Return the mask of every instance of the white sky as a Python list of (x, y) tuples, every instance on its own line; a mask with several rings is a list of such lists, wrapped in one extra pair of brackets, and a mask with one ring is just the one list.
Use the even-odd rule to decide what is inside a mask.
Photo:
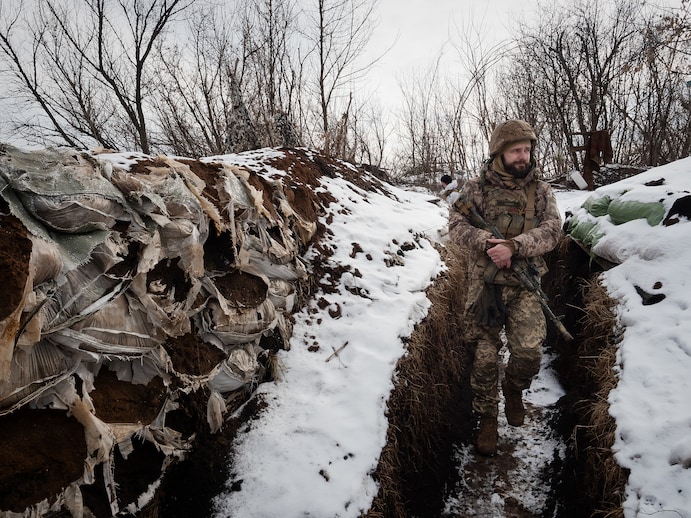
[[(446, 225), (446, 210), (428, 202), (429, 195), (390, 189), (397, 199), (349, 188), (341, 179), (322, 178), (323, 185), (340, 201), (330, 205), (332, 244), (337, 249), (332, 261), (359, 270), (363, 277), (343, 276), (340, 293), (324, 295), (330, 306), (320, 311), (316, 304), (297, 315), (290, 351), (280, 353), (284, 377), (281, 382), (260, 385), (259, 390), (269, 402), (269, 411), (238, 436), (231, 483), (242, 480), (241, 491), (228, 491), (216, 498), (218, 517), (253, 518), (319, 516), (358, 517), (370, 504), (378, 489), (370, 474), (376, 465), (387, 434), (385, 411), (397, 359), (406, 351), (402, 341), (426, 313), (429, 303), (423, 291), (444, 267), (431, 243), (440, 240), (438, 230)], [(611, 410), (617, 421), (616, 460), (631, 471), (627, 493), (625, 517), (661, 516), (691, 518), (691, 406), (687, 403), (691, 390), (691, 320), (687, 314), (691, 305), (691, 260), (691, 223), (684, 219), (678, 225), (650, 227), (640, 219), (614, 227), (603, 217), (594, 220), (605, 234), (598, 245), (603, 254), (615, 255), (624, 262), (603, 275), (609, 290), (620, 302), (619, 315), (626, 328), (619, 352), (621, 384), (610, 394)], [(688, 158), (598, 190), (614, 198), (648, 202), (662, 199), (667, 210), (675, 198), (688, 194), (691, 162)], [(562, 390), (545, 369), (527, 396), (533, 405), (551, 405)], [(557, 192), (560, 209), (576, 211), (578, 217), (587, 218), (580, 205), (590, 193), (579, 191)], [(400, 258), (403, 264), (386, 268), (384, 259), (396, 255), (397, 247), (419, 233), (427, 237)], [(553, 446), (524, 440), (514, 453), (518, 457), (540, 458), (539, 449)], [(667, 295), (659, 304), (644, 306), (633, 285)], [(527, 505), (540, 500), (532, 492), (511, 495)], [(664, 177), (664, 186), (644, 187), (643, 182)], [(366, 289), (367, 299), (353, 294), (346, 287)], [(532, 434), (529, 426), (516, 431), (512, 438)], [(359, 243), (364, 252), (351, 256), (353, 242)], [(492, 495), (492, 503), (501, 506), (503, 495)], [(331, 353), (347, 343), (338, 356), (327, 361)], [(340, 318), (331, 318), (327, 312), (340, 308)], [(316, 353), (306, 350), (311, 344), (320, 346)], [(657, 291), (653, 286), (658, 280), (663, 286)]]
[(483, 31), (482, 41), (489, 45), (506, 38), (510, 33), (510, 21), (519, 9), (523, 12), (529, 11), (536, 4), (536, 0), (529, 0), (518, 5), (510, 0), (488, 0), (484, 1), (462, 0), (379, 0), (376, 15), (379, 21), (367, 55), (373, 57), (381, 55), (385, 50), (390, 49), (368, 75), (371, 80), (367, 87), (375, 89), (380, 100), (386, 106), (399, 106), (401, 98), (399, 82), (402, 76), (414, 70), (425, 70), (439, 55), (442, 50), (449, 56), (455, 52), (449, 45), (449, 39), (458, 40), (458, 30)]

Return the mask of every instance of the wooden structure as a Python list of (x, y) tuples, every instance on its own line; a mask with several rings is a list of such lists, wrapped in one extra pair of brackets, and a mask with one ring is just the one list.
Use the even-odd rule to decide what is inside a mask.
[(613, 151), (611, 143), (610, 134), (608, 130), (598, 130), (594, 131), (581, 133), (576, 133), (584, 136), (585, 142), (583, 146), (577, 146), (571, 147), (572, 151), (584, 151), (582, 175), (588, 185), (588, 190), (594, 190), (594, 183), (593, 172), (598, 171), (601, 165), (611, 163), (613, 158)]

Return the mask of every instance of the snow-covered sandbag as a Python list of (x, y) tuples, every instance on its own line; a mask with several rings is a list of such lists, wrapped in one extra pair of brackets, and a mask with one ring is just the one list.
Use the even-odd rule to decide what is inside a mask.
[(607, 212), (612, 222), (617, 225), (638, 219), (646, 219), (650, 226), (657, 226), (663, 219), (666, 212), (665, 206), (660, 202), (643, 202), (632, 200), (625, 200), (615, 199), (609, 204)]
[(602, 216), (606, 215), (609, 206), (611, 202), (611, 198), (608, 196), (589, 196), (586, 200), (582, 205), (590, 214), (596, 217)]

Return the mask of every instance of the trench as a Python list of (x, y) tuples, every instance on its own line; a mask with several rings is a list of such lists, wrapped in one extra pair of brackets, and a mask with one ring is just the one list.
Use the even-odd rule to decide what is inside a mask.
[[(460, 249), (448, 245), (440, 250), (448, 267), (428, 291), (432, 306), (425, 320), (417, 326), (407, 345), (409, 353), (399, 361), (396, 384), (388, 403), (389, 428), (388, 437), (375, 474), (380, 490), (365, 518), (449, 518), (443, 511), (445, 496), (461, 475), (455, 453), (474, 444), (476, 433), (471, 405), (469, 378), (472, 355), (463, 339), (462, 310), (466, 295), (461, 273), (465, 270), (465, 258)], [(553, 366), (565, 393), (544, 425), (561, 438), (567, 447), (564, 458), (555, 460), (535, 484), (548, 484), (549, 502), (540, 512), (507, 507), (502, 516), (512, 518), (618, 516), (625, 477), (608, 453), (607, 434), (601, 430), (614, 423), (592, 424), (603, 387), (595, 363), (611, 357), (617, 337), (605, 336), (611, 320), (599, 325), (589, 315), (587, 298), (597, 276), (604, 268), (568, 237), (556, 250), (547, 256), (549, 272), (542, 281), (555, 315), (563, 315), (563, 323), (576, 338), (571, 342), (564, 341), (555, 328), (549, 323), (547, 343), (554, 360)], [(212, 515), (211, 500), (221, 490), (228, 479), (227, 453), (239, 427), (252, 421), (263, 403), (249, 394), (237, 401), (238, 408), (245, 403), (243, 410), (218, 434), (199, 437), (195, 454), (169, 469), (155, 503), (141, 512), (138, 516), (171, 518)], [(472, 464), (477, 485), (481, 486), (488, 475), (481, 462)], [(196, 419), (204, 419), (204, 405), (201, 397)], [(498, 516), (480, 508), (474, 510), (476, 516)]]
[[(426, 319), (418, 325), (409, 343), (409, 353), (398, 365), (399, 380), (389, 400), (389, 438), (381, 457), (378, 470), (380, 490), (366, 518), (435, 518), (452, 516), (443, 513), (445, 493), (464, 475), (453, 455), (460, 448), (470, 449), (475, 441), (474, 417), (470, 408), (471, 396), (469, 377), (472, 355), (463, 339), (461, 313), (465, 300), (465, 287), (462, 283), (465, 259), (459, 249), (448, 246), (441, 252), (449, 268), (448, 274), (439, 278), (428, 292), (433, 305)], [(508, 506), (498, 515), (485, 508), (473, 509), (473, 516), (498, 516), (514, 518), (545, 517), (576, 518), (598, 516), (620, 516), (621, 496), (626, 477), (616, 465), (610, 452), (614, 424), (601, 403), (609, 388), (600, 371), (611, 371), (616, 341), (613, 331), (614, 316), (606, 311), (602, 323), (602, 306), (591, 315), (590, 291), (604, 291), (595, 280), (604, 267), (590, 258), (587, 253), (568, 237), (546, 258), (550, 270), (542, 282), (555, 315), (563, 315), (563, 323), (575, 338), (567, 343), (550, 323), (546, 345), (553, 358), (553, 368), (565, 392), (544, 424), (546, 430), (558, 435), (565, 445), (564, 458), (555, 459), (535, 484), (547, 484), (548, 504), (538, 511)], [(488, 475), (481, 458), (471, 464), (476, 486), (481, 486)], [(500, 469), (508, 469), (510, 460), (494, 465)]]

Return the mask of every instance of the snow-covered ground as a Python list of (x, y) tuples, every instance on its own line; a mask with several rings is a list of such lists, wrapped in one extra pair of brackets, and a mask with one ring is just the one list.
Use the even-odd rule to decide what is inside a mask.
[[(339, 179), (322, 178), (325, 186), (339, 201), (328, 208), (333, 215), (331, 245), (336, 249), (331, 261), (351, 268), (343, 277), (339, 293), (322, 295), (328, 304), (314, 304), (297, 314), (290, 351), (280, 353), (283, 379), (258, 388), (270, 405), (267, 412), (238, 435), (229, 489), (215, 499), (216, 516), (252, 518), (321, 516), (356, 517), (369, 508), (378, 488), (371, 476), (385, 441), (387, 426), (385, 412), (397, 360), (406, 352), (403, 342), (430, 307), (424, 290), (445, 267), (431, 242), (438, 241), (447, 219), (446, 208), (429, 203), (430, 195), (391, 188), (397, 199), (352, 188)], [(602, 275), (609, 292), (619, 301), (618, 314), (625, 329), (619, 352), (619, 386), (610, 394), (611, 411), (617, 422), (616, 459), (630, 471), (624, 515), (691, 517), (691, 404), (691, 319), (685, 318), (691, 304), (691, 290), (685, 285), (691, 273), (690, 224), (684, 217), (678, 225), (652, 227), (640, 219), (617, 226), (601, 221), (606, 234), (597, 246), (620, 249), (623, 263)], [(664, 199), (667, 210), (673, 199), (690, 186), (691, 159), (686, 159), (600, 189), (595, 193), (644, 201)], [(558, 397), (561, 390), (546, 366), (528, 397), (533, 405), (548, 408)], [(542, 447), (550, 458), (558, 446), (549, 441), (534, 442), (530, 434), (540, 435), (540, 430), (518, 429), (514, 438), (536, 457)], [(582, 202), (592, 193), (569, 191), (556, 193), (562, 213), (578, 211)], [(643, 306), (634, 284), (650, 291), (657, 281), (666, 298), (657, 304)], [(665, 177), (663, 186), (644, 186), (645, 182)], [(540, 507), (541, 494), (529, 496)], [(355, 254), (355, 242), (363, 250)]]
[[(678, 224), (652, 226), (643, 218), (614, 226), (607, 216), (593, 218), (604, 235), (593, 249), (600, 255), (616, 258), (622, 264), (603, 273), (604, 283), (611, 297), (618, 301), (618, 318), (623, 328), (623, 336), (618, 353), (618, 386), (609, 394), (610, 412), (617, 424), (614, 448), (617, 463), (630, 470), (623, 513), (626, 518), (645, 516), (684, 518), (691, 517), (691, 338), (691, 226), (687, 218), (681, 217)], [(691, 157), (664, 166), (651, 169), (637, 176), (598, 189), (596, 194), (616, 200), (663, 204), (667, 213), (675, 199), (691, 194)], [(654, 295), (664, 295), (664, 299), (655, 304), (645, 304), (635, 287)], [(585, 209), (580, 209), (576, 216), (582, 216)]]

